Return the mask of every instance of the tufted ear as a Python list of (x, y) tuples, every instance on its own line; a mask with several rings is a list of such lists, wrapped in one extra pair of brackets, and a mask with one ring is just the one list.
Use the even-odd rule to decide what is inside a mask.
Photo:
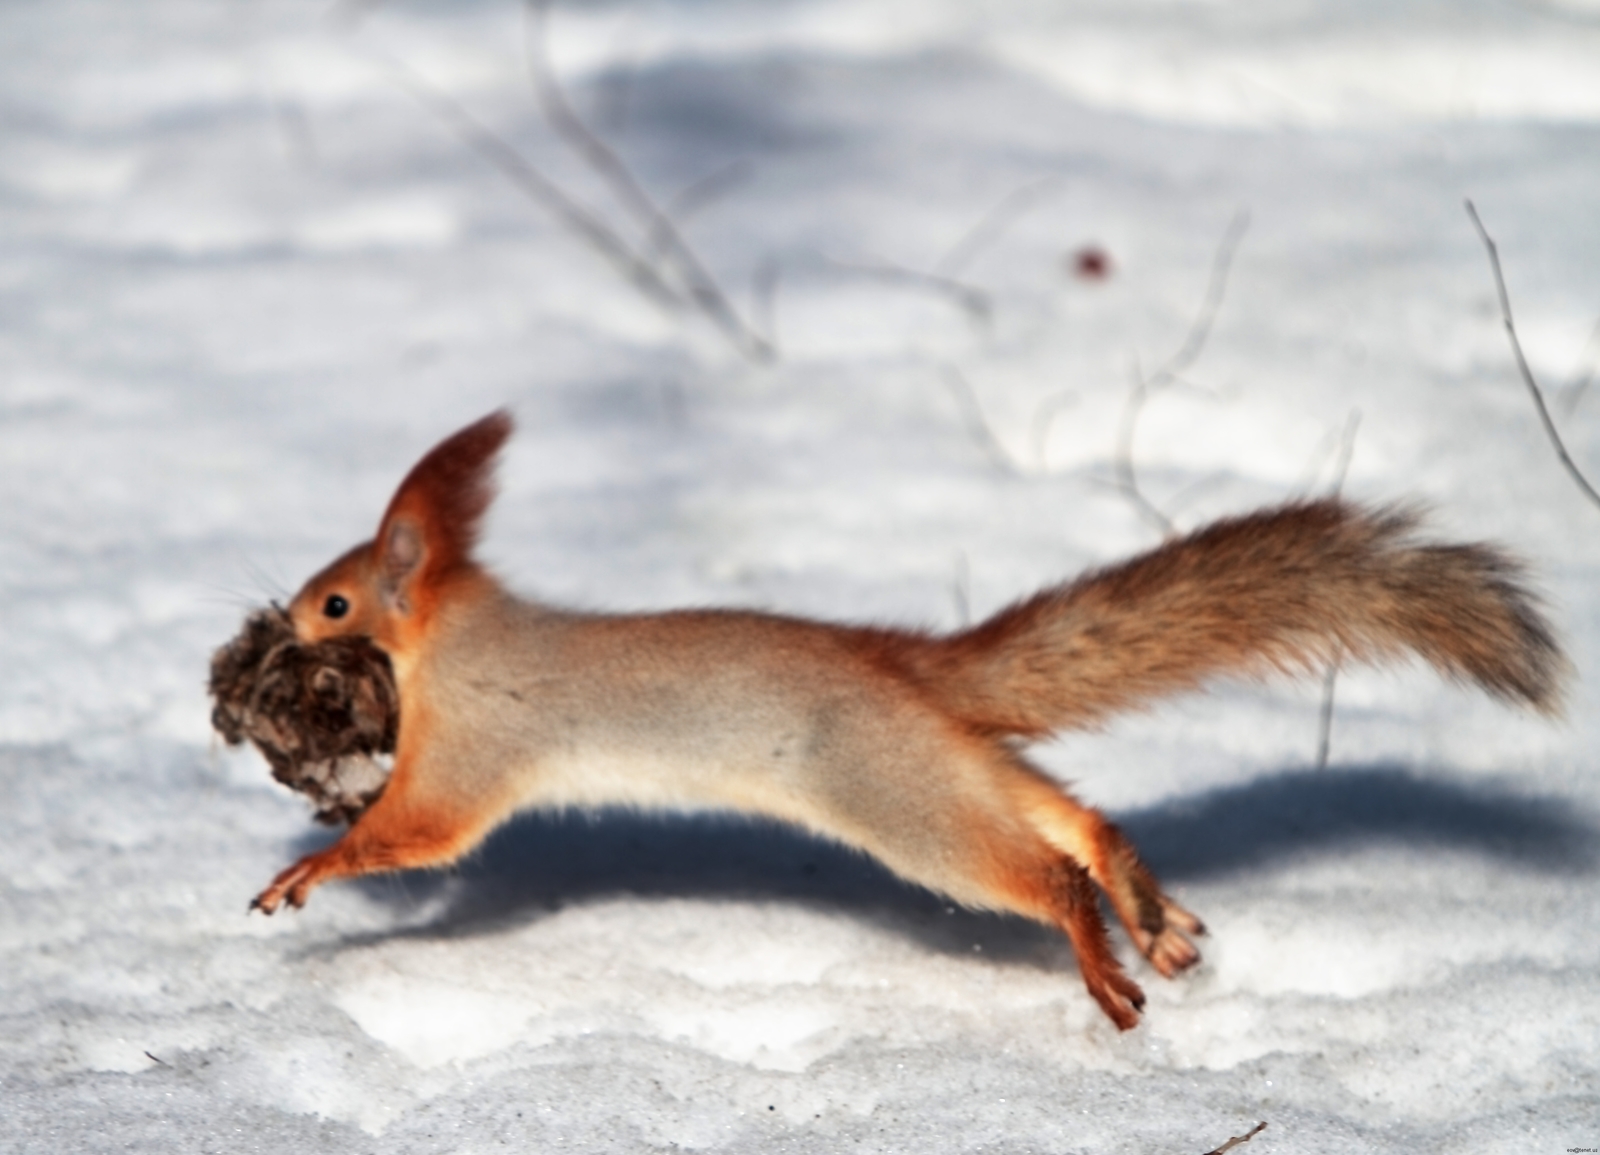
[(386, 521), (376, 549), (378, 588), (386, 605), (404, 612), (409, 609), (405, 593), (412, 578), (416, 576), (428, 555), (421, 530), (409, 517), (402, 515)]
[(497, 454), (511, 433), (514, 423), (508, 411), (501, 409), (450, 436), (426, 454), (406, 476), (389, 504), (376, 538), (377, 577), (386, 602), (406, 610), (409, 593), (419, 581), (430, 584), (470, 564), (482, 517), (494, 497), (493, 470)]

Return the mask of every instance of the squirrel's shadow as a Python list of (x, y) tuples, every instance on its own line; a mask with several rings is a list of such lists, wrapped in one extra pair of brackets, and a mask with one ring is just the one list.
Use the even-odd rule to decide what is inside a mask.
[[(449, 875), (412, 873), (400, 884), (379, 877), (358, 883), (376, 901), (408, 905), (444, 895), (444, 910), (423, 925), (362, 938), (465, 936), (540, 917), (564, 905), (615, 895), (790, 901), (849, 910), (896, 927), (936, 949), (1058, 966), (1066, 951), (1064, 938), (1021, 918), (957, 910), (941, 897), (901, 881), (865, 855), (778, 824), (718, 816), (648, 816), (608, 810), (597, 815), (529, 814), (509, 823)], [(1598, 830), (1562, 800), (1533, 797), (1494, 783), (1449, 781), (1387, 766), (1292, 770), (1113, 815), (1159, 878), (1170, 885), (1265, 868), (1310, 855), (1383, 844), (1420, 845), (1492, 858), (1523, 869), (1566, 874), (1592, 871), (1600, 854)]]

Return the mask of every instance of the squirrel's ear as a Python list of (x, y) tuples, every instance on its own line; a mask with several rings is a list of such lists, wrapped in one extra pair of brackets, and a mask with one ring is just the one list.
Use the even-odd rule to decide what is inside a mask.
[(410, 607), (405, 594), (407, 584), (420, 570), (427, 556), (427, 551), (420, 530), (408, 517), (400, 516), (387, 521), (377, 545), (377, 567), (379, 588), (384, 601), (405, 613)]
[(510, 434), (514, 424), (508, 411), (501, 409), (450, 436), (425, 455), (404, 479), (387, 509), (377, 537), (377, 559), (385, 594), (398, 597), (406, 584), (420, 576), (432, 581), (459, 567), (470, 564), (480, 521), (493, 498), (493, 469), (496, 456)]

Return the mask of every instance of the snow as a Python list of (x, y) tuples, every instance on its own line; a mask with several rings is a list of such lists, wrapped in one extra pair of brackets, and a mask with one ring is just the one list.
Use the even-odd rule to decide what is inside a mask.
[[(1267, 1120), (1245, 1152), (1536, 1152), (1600, 1146), (1600, 806), (1593, 670), (1600, 659), (1600, 522), (1554, 460), (1509, 357), (1486, 257), (1461, 206), (1470, 194), (1500, 245), (1520, 329), (1576, 461), (1600, 474), (1600, 415), (1573, 386), (1594, 370), (1600, 270), (1600, 9), (1590, 0), (1228, 5), (1202, 0), (964, 4), (946, 0), (675, 0), (556, 8), (550, 45), (574, 101), (664, 201), (727, 164), (744, 164), (683, 227), (738, 309), (757, 318), (765, 268), (780, 359), (753, 365), (701, 318), (659, 310), (394, 83), (402, 61), (615, 222), (606, 190), (548, 130), (528, 89), (518, 5), (29, 1), (0, 8), (0, 488), (0, 1149), (216, 1151), (1204, 1151)], [(1410, 668), (1340, 678), (1327, 767), (1316, 769), (1319, 685), (1228, 686), (1036, 751), (1126, 828), (1176, 895), (1208, 921), (1204, 964), (1175, 983), (1132, 965), (1150, 1000), (1145, 1024), (1120, 1036), (1088, 1001), (1065, 942), (1042, 927), (956, 910), (851, 854), (780, 829), (708, 818), (527, 816), (455, 870), (327, 886), (298, 915), (247, 916), (244, 905), (279, 868), (326, 838), (254, 755), (216, 746), (202, 689), (208, 655), (242, 619), (367, 533), (402, 471), (437, 438), (502, 403), (519, 416), (485, 550), (518, 589), (589, 607), (743, 604), (836, 618), (953, 625), (1067, 573), (1153, 545), (1158, 534), (1111, 482), (1134, 366), (1151, 375), (1185, 343), (1230, 220), (1249, 213), (1210, 338), (1181, 381), (1148, 400), (1132, 444), (1144, 491), (1180, 525), (1335, 484), (1351, 427), (1346, 493), (1429, 502), (1441, 532), (1502, 540), (1530, 561), (1579, 670), (1562, 723), (1525, 718)], [(933, 271), (994, 208), (1020, 196), (1020, 209), (956, 271), (989, 313), (888, 269)], [(1105, 282), (1071, 277), (1070, 254), (1096, 244), (1113, 262)]]

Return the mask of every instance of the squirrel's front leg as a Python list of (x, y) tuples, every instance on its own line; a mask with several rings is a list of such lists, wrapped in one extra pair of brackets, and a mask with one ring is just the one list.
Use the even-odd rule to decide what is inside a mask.
[(381, 798), (333, 845), (305, 857), (277, 875), (272, 884), (252, 901), (250, 908), (271, 915), (286, 901), (295, 908), (303, 906), (311, 890), (325, 881), (385, 871), (444, 865), (457, 859), (480, 841), (491, 824), (445, 804), (423, 802), (404, 789), (405, 779), (398, 768)]

